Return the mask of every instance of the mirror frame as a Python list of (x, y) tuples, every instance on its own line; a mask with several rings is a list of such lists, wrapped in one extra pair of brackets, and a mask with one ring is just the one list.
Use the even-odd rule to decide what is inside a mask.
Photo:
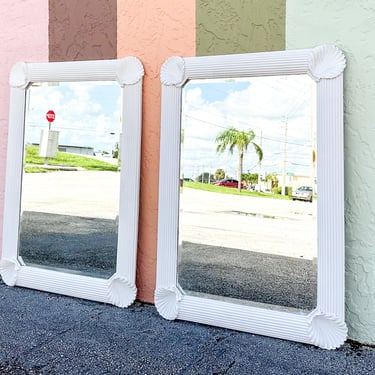
[[(136, 57), (130, 56), (122, 59), (89, 61), (41, 63), (32, 63), (18, 62), (12, 68), (9, 79), (10, 87), (10, 103), (8, 141), (8, 151), (5, 190), (2, 256), (0, 271), (3, 281), (10, 286), (20, 286), (112, 304), (121, 307), (127, 307), (134, 301), (137, 291), (135, 284), (139, 199), (140, 160), (142, 94), (142, 78), (145, 72), (141, 63)], [(18, 251), (24, 144), (26, 91), (31, 83), (54, 82), (77, 82), (80, 81), (117, 81), (122, 89), (122, 116), (124, 127), (122, 133), (123, 150), (121, 163), (120, 182), (119, 215), (116, 271), (109, 279), (105, 279), (23, 265), (18, 260)]]
[[(344, 175), (343, 134), (343, 73), (346, 63), (343, 53), (334, 45), (325, 45), (310, 49), (214, 56), (192, 57), (171, 57), (163, 64), (160, 75), (162, 86), (161, 136), (160, 155), (157, 277), (155, 295), (155, 304), (158, 311), (164, 318), (185, 320), (315, 345), (322, 348), (332, 349), (341, 345), (346, 339), (347, 329), (344, 319), (345, 314), (344, 297), (345, 284), (344, 273)], [(244, 305), (185, 294), (178, 282), (177, 269), (178, 260), (180, 151), (180, 128), (183, 85), (189, 80), (198, 79), (291, 75), (307, 74), (317, 83), (317, 141), (319, 198), (317, 203), (318, 259), (317, 306), (310, 312), (294, 313)]]

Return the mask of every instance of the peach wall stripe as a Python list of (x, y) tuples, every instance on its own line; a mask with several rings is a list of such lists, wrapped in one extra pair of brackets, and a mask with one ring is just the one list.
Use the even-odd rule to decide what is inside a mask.
[(138, 299), (148, 302), (153, 302), (156, 274), (157, 223), (158, 209), (159, 153), (160, 130), (161, 86), (159, 76), (160, 68), (165, 60), (172, 55), (195, 56), (195, 1), (165, 0), (152, 1), (146, 0), (133, 1), (129, 0), (118, 0), (117, 8), (118, 12), (118, 35), (117, 46), (119, 58), (129, 55), (136, 55), (142, 62), (145, 69), (143, 97), (143, 113), (141, 183), (140, 198), (139, 235), (137, 267), (137, 275)]

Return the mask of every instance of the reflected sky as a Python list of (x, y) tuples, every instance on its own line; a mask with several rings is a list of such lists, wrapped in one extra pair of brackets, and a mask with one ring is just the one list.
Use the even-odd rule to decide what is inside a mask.
[[(218, 167), (227, 171), (227, 176), (236, 178), (237, 171), (237, 154), (231, 155), (227, 153), (217, 155), (214, 140), (219, 133), (231, 127), (241, 130), (252, 129), (256, 135), (254, 142), (262, 146), (264, 157), (262, 164), (264, 174), (273, 173), (281, 173), (283, 166), (284, 145), (287, 145), (286, 173), (291, 174), (308, 176), (311, 172), (311, 154), (316, 142), (314, 109), (316, 100), (315, 84), (307, 75), (293, 76), (259, 77), (224, 80), (197, 80), (189, 81), (185, 86), (183, 92), (182, 121), (182, 129), (190, 136), (186, 137), (183, 145), (184, 163), (184, 177), (194, 178), (204, 171), (214, 172)], [(255, 152), (247, 152), (244, 159), (243, 173), (258, 173), (258, 162)], [(284, 129), (287, 125), (287, 135)]]
[(26, 126), (25, 143), (39, 143), (41, 130), (49, 127), (45, 117), (47, 111), (51, 109), (55, 112), (56, 118), (50, 129), (60, 131), (59, 138), (59, 143), (65, 145), (93, 147), (95, 151), (104, 151), (111, 152), (121, 131), (122, 89), (115, 81), (95, 82), (64, 82), (57, 84), (39, 83), (31, 86), (27, 91)]

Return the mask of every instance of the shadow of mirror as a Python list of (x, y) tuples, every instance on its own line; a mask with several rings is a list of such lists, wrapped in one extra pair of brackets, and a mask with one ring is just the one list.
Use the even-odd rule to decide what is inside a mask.
[(310, 311), (317, 306), (317, 229), (316, 138), (316, 83), (306, 75), (220, 79), (191, 80), (186, 83), (182, 91), (181, 144), (181, 176), (179, 228), (178, 281), (185, 294), (274, 309)]
[[(27, 91), (24, 144), (24, 164), (22, 181), (19, 258), (23, 264), (108, 279), (115, 273), (118, 236), (119, 196), (120, 180), (120, 146), (122, 94), (120, 85), (114, 81), (94, 82), (68, 82), (31, 84)], [(45, 114), (51, 108), (55, 114), (54, 121), (48, 122)]]

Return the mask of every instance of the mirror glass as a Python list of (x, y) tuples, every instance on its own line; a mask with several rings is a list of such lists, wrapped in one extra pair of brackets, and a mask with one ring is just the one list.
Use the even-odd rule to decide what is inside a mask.
[(178, 283), (187, 295), (201, 296), (244, 304), (262, 306), (272, 309), (310, 311), (317, 306), (317, 201), (318, 197), (316, 139), (316, 83), (306, 75), (287, 75), (281, 76), (221, 79), (191, 80), (186, 83), (182, 91), (180, 194), (178, 269)]
[(104, 278), (108, 278), (115, 273), (118, 235), (119, 196), (120, 178), (122, 89), (116, 81), (85, 81), (87, 82), (36, 83), (29, 86), (26, 92), (24, 151), (24, 162), (22, 182), (19, 243), (18, 253), (21, 264)]

